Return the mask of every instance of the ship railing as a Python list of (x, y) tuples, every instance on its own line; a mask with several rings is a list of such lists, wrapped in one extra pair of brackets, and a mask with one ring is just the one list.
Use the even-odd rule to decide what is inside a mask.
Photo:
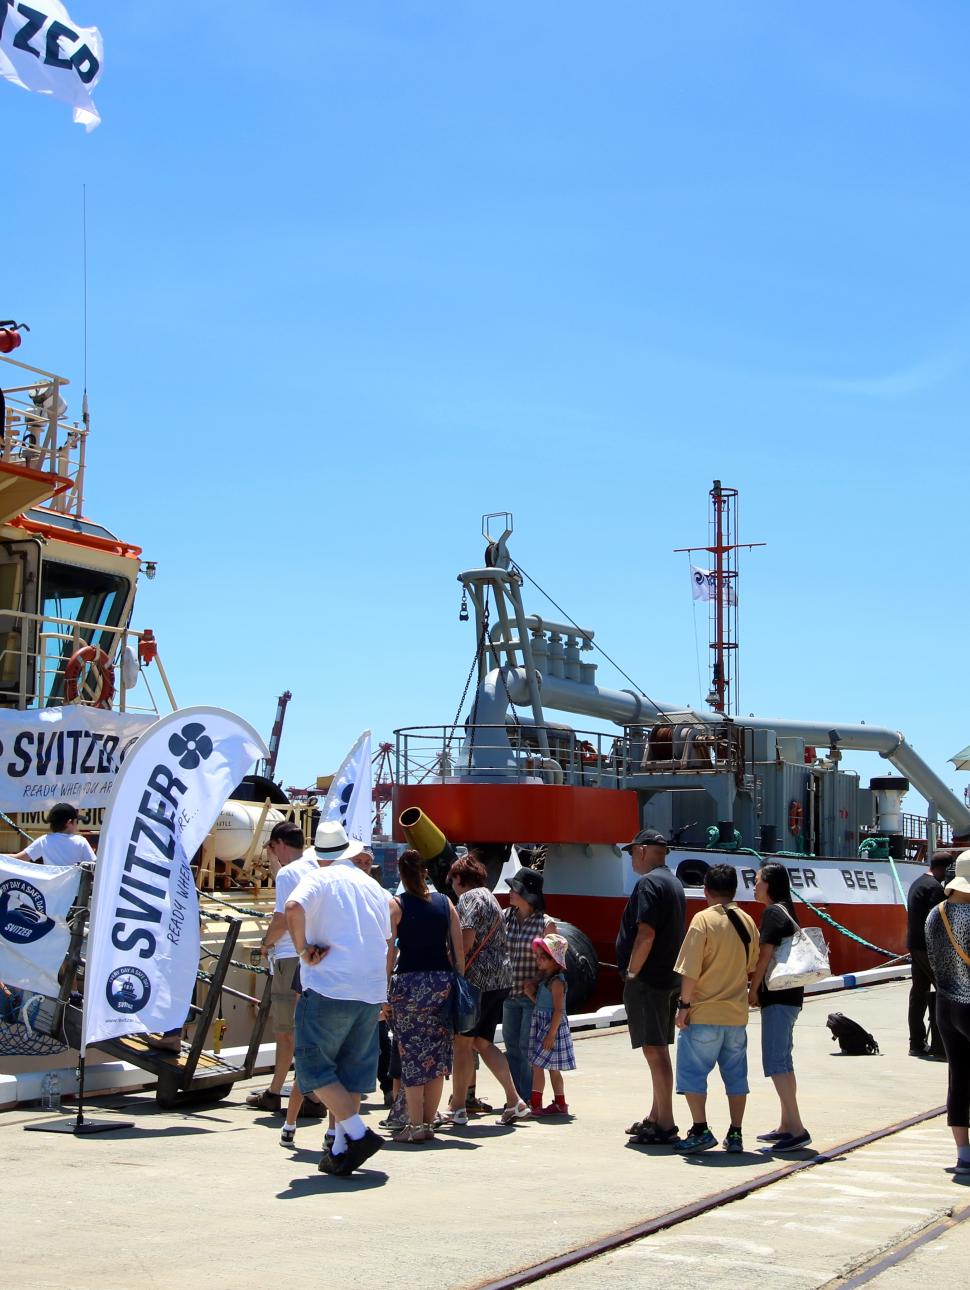
[(621, 736), (595, 731), (580, 731), (551, 724), (544, 727), (550, 756), (543, 756), (535, 725), (462, 724), (404, 728), (395, 732), (395, 781), (400, 784), (433, 784), (466, 782), (561, 784), (572, 786), (624, 788), (637, 768), (630, 759), (629, 742)]
[(30, 375), (26, 383), (4, 385), (0, 394), (0, 461), (69, 479), (71, 486), (42, 504), (48, 509), (61, 514), (80, 517), (83, 509), (83, 491), (87, 426), (69, 419), (62, 391), (69, 383), (67, 379), (7, 357), (0, 357), (0, 362)]
[[(82, 647), (93, 645), (104, 651), (115, 671), (115, 685), (111, 705), (115, 710), (158, 715), (159, 709), (143, 666), (138, 666), (139, 678), (145, 685), (125, 687), (122, 660), (129, 650), (137, 664), (139, 643), (144, 635), (132, 628), (4, 609), (0, 611), (0, 706), (22, 710), (60, 705), (66, 702), (66, 670), (71, 657)], [(85, 676), (82, 668), (78, 698), (83, 701), (97, 696), (85, 693)], [(161, 681), (172, 707), (176, 706), (159, 662)]]

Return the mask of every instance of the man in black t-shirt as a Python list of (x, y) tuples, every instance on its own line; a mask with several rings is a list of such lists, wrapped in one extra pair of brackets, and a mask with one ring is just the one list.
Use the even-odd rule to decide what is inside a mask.
[[(950, 857), (950, 852), (937, 851), (931, 860), (928, 872), (916, 879), (909, 889), (907, 900), (907, 947), (910, 951), (912, 963), (908, 1011), (909, 1055), (945, 1060), (946, 1056), (936, 1025), (934, 979), (926, 948), (925, 923), (931, 909), (945, 899), (943, 880)], [(927, 1050), (925, 1016), (928, 1011), (930, 1044)]]
[(649, 1114), (626, 1130), (629, 1136), (639, 1143), (675, 1145), (679, 1137), (673, 1118), (673, 1072), (669, 1048), (673, 1044), (680, 977), (672, 970), (684, 938), (686, 902), (682, 884), (666, 865), (667, 841), (657, 830), (642, 830), (623, 850), (630, 854), (633, 870), (640, 877), (626, 905), (616, 943), (617, 963), (624, 981), (623, 995), (632, 1046), (641, 1048), (650, 1071), (653, 1099)]

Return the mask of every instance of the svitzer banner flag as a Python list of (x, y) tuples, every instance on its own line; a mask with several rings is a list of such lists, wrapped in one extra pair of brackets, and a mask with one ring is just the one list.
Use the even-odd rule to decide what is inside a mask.
[(41, 865), (0, 856), (0, 979), (6, 984), (54, 997), (58, 992), (57, 974), (67, 952), (70, 938), (67, 916), (77, 896), (81, 874), (80, 868), (75, 865), (65, 867)]
[(373, 806), (371, 744), (371, 733), (368, 729), (360, 736), (335, 775), (321, 811), (320, 820), (336, 820), (343, 824), (348, 837), (370, 845), (373, 831)]
[(232, 791), (256, 760), (270, 755), (259, 735), (244, 720), (224, 710), (198, 707), (180, 710), (156, 722), (132, 750), (115, 782), (101, 833), (93, 892), (84, 999), (83, 1046), (134, 1032), (159, 1032), (181, 1027), (187, 1015), (200, 959), (197, 893), (190, 863)]
[(72, 21), (60, 0), (0, 0), (0, 76), (21, 88), (49, 95), (74, 107), (73, 119), (90, 131), (98, 125), (101, 118), (91, 98), (100, 77), (103, 60), (103, 43), (99, 29), (82, 27)]
[(71, 703), (60, 707), (29, 711), (0, 710), (0, 809), (9, 812), (45, 812), (59, 800), (85, 809), (105, 807), (120, 768), (137, 739), (157, 720), (154, 715), (131, 715)]

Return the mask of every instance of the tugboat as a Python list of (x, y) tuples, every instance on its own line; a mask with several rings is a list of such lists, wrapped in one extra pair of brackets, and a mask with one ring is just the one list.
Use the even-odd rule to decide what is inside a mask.
[[(741, 906), (755, 913), (753, 888), (760, 859), (778, 860), (788, 868), (803, 924), (824, 928), (834, 974), (853, 974), (905, 955), (906, 892), (925, 867), (925, 852), (948, 834), (970, 835), (970, 812), (896, 731), (865, 725), (736, 716), (657, 700), (633, 688), (613, 691), (598, 684), (589, 653), (595, 646), (594, 630), (525, 612), (522, 594), (525, 579), (510, 555), (511, 514), (484, 516), (485, 566), (460, 572), (463, 619), (472, 602), (477, 645), (469, 686), (476, 685), (463, 723), (397, 730), (394, 811), (402, 835), (415, 840), (432, 824), (437, 838), (477, 848), (495, 886), (514, 844), (542, 857), (547, 904), (553, 916), (583, 930), (603, 964), (613, 963), (615, 933), (636, 877), (621, 846), (645, 826), (660, 830), (670, 842), (669, 863), (686, 888), (689, 916), (702, 907), (704, 874), (713, 863), (726, 862), (737, 868)], [(878, 777), (862, 788), (857, 774), (840, 766), (843, 751), (877, 751), (901, 773)], [(733, 578), (718, 531), (714, 590), (720, 604), (730, 603)], [(931, 806), (917, 829), (905, 828), (901, 802), (911, 784)], [(548, 718), (549, 709), (613, 722), (613, 733), (587, 732)], [(714, 656), (715, 682), (727, 683), (731, 645), (721, 631), (721, 653)]]

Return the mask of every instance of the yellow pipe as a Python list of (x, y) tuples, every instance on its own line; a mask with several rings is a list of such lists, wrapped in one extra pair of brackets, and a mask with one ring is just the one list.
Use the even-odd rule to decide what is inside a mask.
[(444, 834), (420, 808), (408, 807), (399, 816), (399, 823), (410, 846), (419, 852), (423, 860), (430, 861), (442, 854), (450, 845)]

